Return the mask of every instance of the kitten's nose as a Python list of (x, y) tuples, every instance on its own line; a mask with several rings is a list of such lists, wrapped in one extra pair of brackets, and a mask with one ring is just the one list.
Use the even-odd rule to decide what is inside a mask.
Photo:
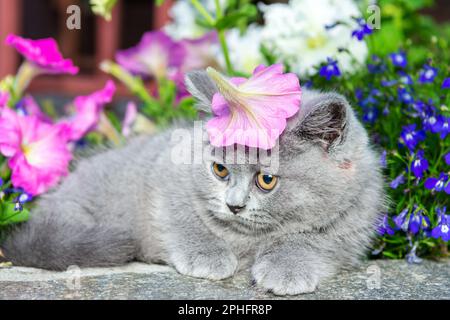
[(246, 207), (244, 206), (239, 206), (229, 205), (227, 204), (228, 207), (230, 211), (234, 214), (236, 214), (244, 208)]

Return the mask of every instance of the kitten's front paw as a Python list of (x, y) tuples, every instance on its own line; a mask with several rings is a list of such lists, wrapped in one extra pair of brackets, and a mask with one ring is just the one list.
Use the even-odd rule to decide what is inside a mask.
[(179, 252), (172, 255), (172, 261), (177, 271), (182, 274), (194, 277), (215, 280), (222, 280), (231, 277), (236, 271), (238, 264), (238, 260), (231, 250), (227, 248), (215, 247), (217, 248), (202, 248), (197, 251), (183, 252)]
[(269, 254), (260, 257), (252, 268), (252, 275), (257, 284), (276, 295), (295, 295), (305, 293), (310, 293), (316, 290), (319, 281), (319, 276), (312, 268), (301, 261), (294, 259), (286, 259), (286, 257), (279, 257), (275, 254)]

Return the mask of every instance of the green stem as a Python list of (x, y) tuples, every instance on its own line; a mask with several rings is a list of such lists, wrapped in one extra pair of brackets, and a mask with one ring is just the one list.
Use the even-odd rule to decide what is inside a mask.
[(227, 72), (229, 75), (233, 75), (234, 73), (229, 54), (228, 46), (226, 42), (225, 35), (224, 31), (222, 30), (220, 31), (218, 31), (218, 33), (219, 39), (224, 56), (227, 70)]
[(197, 10), (205, 19), (212, 27), (214, 25), (216, 21), (215, 20), (200, 2), (199, 0), (191, 0), (191, 2), (193, 5)]
[[(216, 28), (218, 35), (222, 51), (223, 52), (226, 65), (227, 72), (229, 75), (233, 75), (234, 71), (232, 66), (227, 43), (226, 44), (225, 31), (223, 30), (219, 30)], [(196, 9), (211, 26), (215, 26), (217, 21), (213, 17), (205, 8), (200, 2), (199, 0), (191, 0), (191, 2)], [(223, 12), (219, 0), (215, 0), (216, 11), (217, 19), (219, 19), (223, 16)]]
[(150, 116), (156, 118), (161, 111), (158, 102), (152, 97), (148, 93), (143, 82), (140, 78), (133, 76), (117, 64), (110, 61), (105, 61), (100, 65), (100, 69), (105, 72), (113, 76), (122, 82), (131, 92), (139, 97), (145, 104), (148, 108), (150, 112)]
[(33, 78), (39, 74), (39, 69), (34, 66), (27, 61), (24, 61), (20, 67), (15, 79), (13, 87), (13, 95), (12, 99), (14, 104), (18, 101), (23, 94)]

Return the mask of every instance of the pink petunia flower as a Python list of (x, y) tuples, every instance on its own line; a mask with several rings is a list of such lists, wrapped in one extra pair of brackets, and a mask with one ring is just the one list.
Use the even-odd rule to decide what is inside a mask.
[(177, 90), (176, 102), (178, 102), (182, 99), (191, 95), (190, 94), (185, 85), (185, 73), (189, 71), (203, 69), (209, 66), (219, 65), (216, 59), (217, 52), (216, 47), (218, 44), (218, 37), (216, 31), (212, 31), (199, 38), (195, 39), (183, 39), (180, 43), (184, 48), (185, 52), (185, 56), (182, 63), (178, 69), (171, 69), (167, 77), (175, 83)]
[(7, 106), (9, 100), (9, 96), (8, 92), (4, 92), (0, 91), (0, 110), (1, 112), (2, 108)]
[(78, 67), (74, 66), (72, 60), (68, 59), (64, 59), (58, 48), (56, 41), (52, 38), (36, 40), (27, 39), (11, 34), (6, 39), (6, 44), (7, 44), (13, 47), (22, 55), (26, 58), (26, 60), (39, 69), (42, 73), (59, 74), (66, 73), (72, 75), (77, 74), (79, 70)]
[(42, 112), (40, 107), (33, 97), (31, 95), (27, 95), (17, 103), (16, 107), (16, 111), (21, 115), (26, 115), (35, 116), (41, 121), (49, 123), (52, 123), (52, 119), (48, 116)]
[(100, 116), (105, 105), (111, 102), (116, 90), (116, 87), (113, 81), (109, 80), (106, 84), (104, 88), (87, 96), (79, 96), (74, 100), (75, 112), (74, 116), (69, 119), (62, 120), (58, 125), (67, 135), (67, 140), (72, 141), (78, 141), (85, 135), (96, 127), (100, 120)]
[(218, 64), (217, 60), (217, 56), (218, 36), (216, 31), (212, 31), (205, 34), (201, 37), (194, 39), (185, 39), (181, 40), (181, 44), (185, 49), (185, 58), (180, 68), (181, 71), (185, 72), (193, 70), (197, 70), (206, 68), (208, 66), (213, 66)]
[(268, 67), (261, 65), (256, 68), (250, 78), (232, 78), (228, 79), (212, 68), (207, 69), (208, 74), (215, 82), (219, 90), (213, 97), (212, 104), (213, 118), (209, 120), (206, 127), (210, 138), (210, 143), (214, 146), (219, 147), (237, 144), (269, 150), (274, 147), (278, 138), (286, 128), (287, 120), (298, 112), (300, 104), (301, 92), (299, 81), (296, 75), (291, 73), (284, 74), (282, 64), (275, 64)]
[(185, 54), (185, 48), (179, 43), (172, 40), (168, 35), (161, 31), (152, 31), (144, 34), (139, 44), (126, 50), (119, 51), (116, 55), (116, 59), (119, 64), (128, 71), (136, 75), (140, 75), (146, 77), (154, 77), (159, 78), (167, 76), (167, 75), (171, 69), (180, 67), (183, 62)]
[(68, 167), (72, 156), (68, 148), (60, 127), (49, 124), (41, 121), (35, 116), (21, 116), (9, 108), (2, 109), (0, 120), (0, 153), (9, 158), (8, 164), (12, 171), (11, 180), (14, 187), (21, 188), (33, 195), (38, 195), (43, 193), (57, 184), (62, 177), (68, 175)]

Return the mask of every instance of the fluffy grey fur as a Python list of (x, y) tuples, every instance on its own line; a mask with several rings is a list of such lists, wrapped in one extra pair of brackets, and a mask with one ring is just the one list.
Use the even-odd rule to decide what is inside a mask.
[[(279, 169), (274, 173), (279, 179), (275, 189), (267, 193), (261, 191), (255, 184), (255, 176), (259, 171), (268, 172), (270, 168), (260, 164), (228, 164), (222, 157), (208, 156), (199, 164), (175, 164), (172, 160), (173, 146), (181, 144), (172, 140), (173, 128), (157, 136), (137, 138), (121, 149), (110, 150), (81, 161), (74, 172), (54, 191), (42, 197), (30, 220), (16, 229), (1, 247), (6, 257), (17, 265), (63, 270), (70, 265), (87, 266), (108, 266), (119, 265), (135, 259), (149, 263), (162, 262), (171, 265), (182, 274), (215, 280), (231, 277), (238, 269), (250, 267), (255, 283), (279, 295), (313, 292), (322, 279), (336, 273), (340, 268), (356, 264), (369, 245), (384, 202), (382, 178), (379, 171), (377, 156), (368, 145), (368, 136), (345, 99), (338, 94), (306, 91), (303, 95), (300, 113), (289, 120), (287, 128), (279, 139)], [(204, 107), (209, 102), (216, 88), (204, 73), (195, 73), (187, 82), (190, 89)], [(217, 179), (211, 171), (213, 161), (224, 164), (231, 174), (228, 182)], [(237, 214), (232, 214), (227, 205), (246, 207)]]

